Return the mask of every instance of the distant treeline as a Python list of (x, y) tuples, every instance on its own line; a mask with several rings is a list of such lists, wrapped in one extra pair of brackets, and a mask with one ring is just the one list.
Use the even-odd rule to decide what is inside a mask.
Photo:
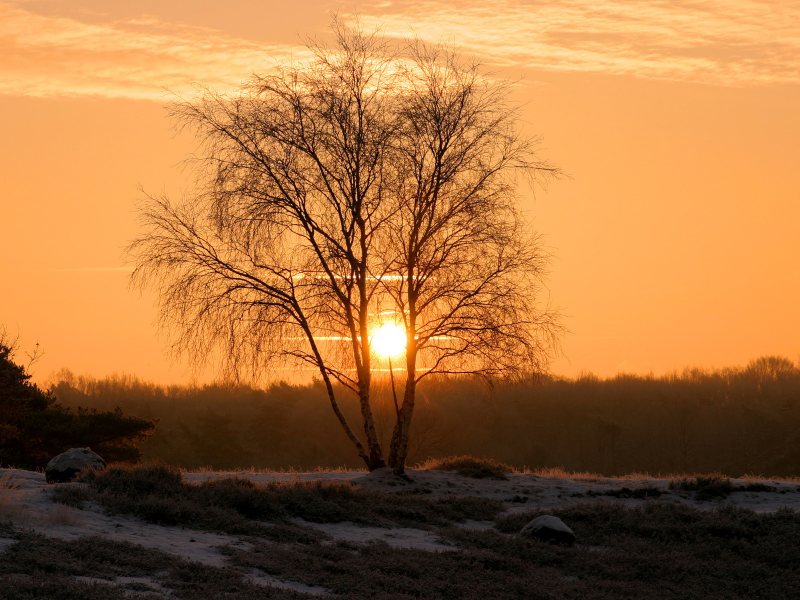
[[(424, 382), (419, 391), (409, 463), (450, 455), (472, 454), (531, 469), (553, 467), (615, 475), (637, 472), (662, 473), (721, 472), (730, 476), (757, 474), (776, 476), (800, 476), (800, 365), (782, 357), (763, 357), (745, 367), (714, 370), (690, 369), (664, 376), (619, 375), (605, 380), (588, 374), (574, 379), (539, 377), (526, 383), (485, 385), (469, 378), (437, 378)], [(279, 383), (262, 390), (246, 386), (157, 386), (127, 375), (95, 379), (62, 371), (53, 378), (50, 389), (64, 406), (112, 410), (119, 405), (125, 413), (159, 421), (155, 434), (140, 447), (145, 459), (159, 459), (183, 467), (299, 469), (363, 466), (336, 420), (320, 383), (297, 385)], [(389, 389), (379, 385), (376, 411), (383, 440), (388, 441), (394, 418)], [(357, 424), (356, 399), (340, 390), (344, 412)]]

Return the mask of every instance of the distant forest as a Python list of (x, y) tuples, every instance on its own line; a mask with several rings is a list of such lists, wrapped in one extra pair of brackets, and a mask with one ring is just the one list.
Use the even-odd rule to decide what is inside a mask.
[[(522, 468), (560, 467), (570, 471), (588, 471), (612, 476), (644, 471), (651, 474), (720, 472), (729, 475), (800, 476), (800, 365), (781, 357), (762, 357), (745, 367), (711, 370), (693, 369), (662, 376), (620, 375), (605, 380), (589, 374), (575, 378), (539, 377), (525, 383), (490, 385), (468, 378), (433, 378), (420, 386), (408, 465), (430, 458), (466, 454), (491, 458)], [(50, 389), (65, 407), (87, 407), (105, 411), (120, 407), (127, 414), (159, 421), (154, 434), (140, 446), (144, 459), (158, 459), (189, 469), (208, 467), (219, 470), (242, 468), (276, 469), (359, 468), (363, 466), (335, 418), (321, 384), (293, 385), (277, 382), (264, 390), (242, 385), (158, 386), (127, 375), (99, 379), (75, 375), (65, 369), (51, 378)], [(388, 441), (395, 416), (388, 384), (379, 383), (376, 411), (383, 441)], [(355, 398), (339, 389), (344, 409), (355, 424), (357, 407)]]

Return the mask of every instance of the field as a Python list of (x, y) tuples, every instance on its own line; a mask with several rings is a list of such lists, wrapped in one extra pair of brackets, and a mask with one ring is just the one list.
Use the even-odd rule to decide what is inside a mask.
[[(509, 472), (500, 464), (463, 458), (447, 462), (429, 462), (426, 469), (409, 471), (410, 482), (386, 472), (340, 471), (306, 473), (246, 472), (186, 472), (157, 463), (81, 474), (81, 482), (46, 486), (42, 474), (6, 469), (0, 509), (0, 599), (162, 598), (199, 599), (301, 598), (333, 595), (347, 599), (464, 598), (682, 598), (790, 598), (800, 586), (800, 481), (784, 479), (732, 480), (719, 476), (660, 479), (641, 476), (611, 479), (587, 474), (576, 477)], [(571, 548), (523, 538), (516, 534), (532, 517), (554, 513), (576, 532), (577, 541)]]

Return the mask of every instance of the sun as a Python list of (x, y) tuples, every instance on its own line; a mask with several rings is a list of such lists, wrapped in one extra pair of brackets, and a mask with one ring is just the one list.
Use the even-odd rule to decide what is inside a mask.
[(404, 354), (406, 347), (406, 334), (405, 330), (402, 326), (395, 324), (388, 323), (383, 325), (374, 331), (371, 337), (371, 344), (376, 353), (382, 356), (388, 358)]

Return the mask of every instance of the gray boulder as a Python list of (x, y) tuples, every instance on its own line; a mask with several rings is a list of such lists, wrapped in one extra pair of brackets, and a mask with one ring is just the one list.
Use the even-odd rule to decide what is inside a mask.
[(45, 471), (46, 479), (47, 483), (57, 483), (68, 482), (72, 480), (78, 472), (87, 467), (93, 467), (99, 469), (105, 469), (106, 463), (102, 458), (88, 448), (74, 448), (56, 456), (47, 465)]
[(524, 537), (555, 543), (563, 543), (567, 545), (572, 545), (576, 538), (574, 533), (569, 527), (556, 517), (551, 515), (545, 515), (535, 519), (530, 522), (520, 531), (520, 535)]

